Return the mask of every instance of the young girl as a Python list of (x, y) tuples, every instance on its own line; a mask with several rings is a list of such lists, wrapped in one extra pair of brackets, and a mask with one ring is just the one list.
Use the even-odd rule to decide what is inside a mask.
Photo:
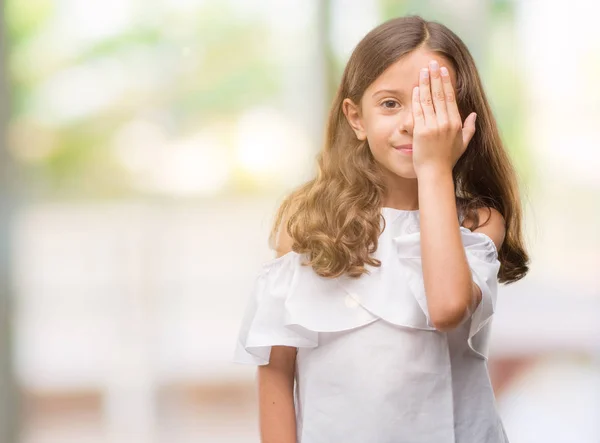
[(528, 270), (521, 230), (521, 211), (514, 170), (505, 151), (472, 58), (463, 42), (445, 26), (413, 16), (390, 20), (371, 31), (356, 47), (347, 65), (329, 117), (325, 147), (319, 156), (316, 177), (290, 194), (279, 209), (270, 239), (279, 256), (264, 264), (257, 279), (240, 332), (235, 361), (258, 365), (260, 428), (263, 443), (499, 443), (508, 441), (498, 414), (487, 367), (488, 339), (496, 303), (498, 282), (509, 283), (524, 277)]

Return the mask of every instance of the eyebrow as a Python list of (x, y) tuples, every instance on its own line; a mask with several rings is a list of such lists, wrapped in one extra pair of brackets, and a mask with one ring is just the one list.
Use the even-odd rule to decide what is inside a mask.
[(405, 96), (405, 94), (403, 91), (392, 89), (383, 89), (375, 92), (372, 96), (372, 98), (373, 98), (378, 95), (383, 93), (387, 93), (399, 96)]

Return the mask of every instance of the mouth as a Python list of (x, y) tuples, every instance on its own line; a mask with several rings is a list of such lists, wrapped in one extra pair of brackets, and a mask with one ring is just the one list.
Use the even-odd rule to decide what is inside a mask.
[(413, 149), (411, 148), (413, 147), (412, 144), (403, 144), (405, 145), (395, 146), (394, 148), (399, 151), (406, 154), (412, 154)]

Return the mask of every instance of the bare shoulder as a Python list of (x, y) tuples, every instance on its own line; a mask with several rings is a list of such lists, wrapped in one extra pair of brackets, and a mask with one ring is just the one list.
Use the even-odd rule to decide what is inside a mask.
[[(494, 208), (488, 207), (483, 207), (478, 209), (479, 225), (473, 232), (477, 232), (485, 234), (492, 239), (497, 249), (499, 250), (505, 238), (506, 230), (505, 220), (501, 213)], [(462, 225), (470, 230), (474, 225), (475, 221), (466, 217)]]

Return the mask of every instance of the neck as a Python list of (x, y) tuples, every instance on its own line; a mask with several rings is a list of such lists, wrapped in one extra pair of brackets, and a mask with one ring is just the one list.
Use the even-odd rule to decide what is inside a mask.
[(387, 191), (383, 201), (383, 206), (403, 210), (419, 210), (418, 197), (418, 184), (417, 179), (408, 179), (394, 175), (394, 177), (387, 181)]

